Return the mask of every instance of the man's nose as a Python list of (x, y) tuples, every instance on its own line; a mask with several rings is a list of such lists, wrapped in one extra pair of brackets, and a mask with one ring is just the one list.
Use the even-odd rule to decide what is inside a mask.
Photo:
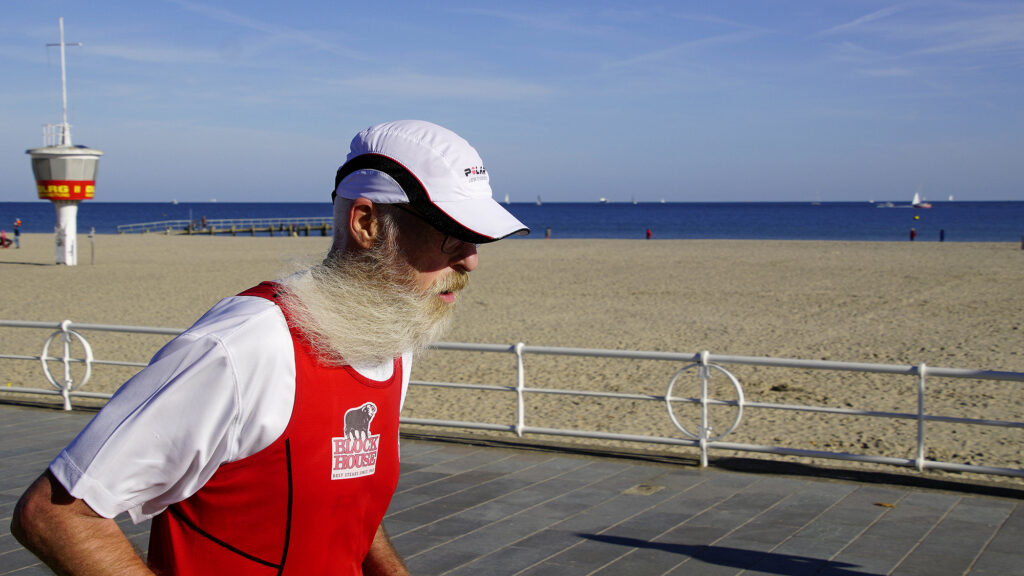
[(476, 244), (464, 243), (456, 253), (452, 255), (452, 260), (450, 264), (452, 268), (461, 271), (470, 272), (476, 268), (478, 264), (478, 252)]

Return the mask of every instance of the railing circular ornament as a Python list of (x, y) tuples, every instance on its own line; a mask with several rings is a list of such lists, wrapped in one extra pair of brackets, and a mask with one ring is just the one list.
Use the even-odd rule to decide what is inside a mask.
[[(719, 365), (707, 363), (706, 368), (710, 370), (715, 370), (725, 375), (731, 383), (737, 395), (736, 407), (737, 407), (735, 418), (727, 430), (715, 436), (708, 437), (707, 441), (716, 441), (733, 432), (738, 426), (742, 418), (744, 399), (742, 387), (737, 379), (727, 370)], [(665, 398), (669, 415), (674, 425), (686, 436), (696, 440), (700, 440), (700, 435), (691, 432), (679, 422), (672, 408), (673, 390), (678, 379), (686, 372), (694, 368), (702, 368), (701, 364), (694, 363), (683, 367), (674, 374), (668, 385)]]
[[(65, 321), (62, 325), (62, 329), (51, 334), (44, 343), (40, 358), (44, 375), (49, 383), (66, 394), (74, 388), (79, 388), (83, 386), (89, 381), (94, 357), (89, 343), (82, 335), (68, 327), (69, 322)], [(83, 376), (77, 384), (70, 378), (69, 364), (72, 359), (70, 355), (70, 344), (72, 338), (77, 339), (81, 344), (84, 350), (84, 359), (85, 371)], [(56, 360), (63, 363), (65, 375), (59, 382), (51, 373), (47, 360)], [(64, 348), (60, 356), (50, 356), (49, 351), (51, 344), (59, 335)]]

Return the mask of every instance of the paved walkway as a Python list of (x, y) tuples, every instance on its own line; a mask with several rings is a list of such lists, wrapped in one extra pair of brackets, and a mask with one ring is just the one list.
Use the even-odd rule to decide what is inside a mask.
[[(414, 574), (483, 575), (787, 575), (820, 574), (833, 576), (900, 575), (1024, 575), (1024, 499), (891, 485), (736, 472), (546, 452), (413, 440), (404, 440), (402, 477), (385, 524)], [(19, 495), (55, 454), (92, 416), (86, 412), (68, 413), (0, 404), (0, 575), (51, 574), (9, 534), (10, 514)], [(149, 524), (134, 526), (122, 519), (122, 528), (144, 549)]]

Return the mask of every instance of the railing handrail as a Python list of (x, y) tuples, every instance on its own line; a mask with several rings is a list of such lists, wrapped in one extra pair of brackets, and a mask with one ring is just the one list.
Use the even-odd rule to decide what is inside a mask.
[[(530, 433), (698, 447), (703, 466), (711, 449), (720, 449), (833, 459), (930, 469), (1024, 477), (1024, 469), (933, 461), (925, 458), (925, 422), (961, 423), (985, 426), (1024, 429), (1024, 422), (934, 415), (925, 412), (925, 379), (936, 377), (946, 378), (1024, 382), (1024, 372), (932, 367), (924, 364), (903, 365), (712, 354), (706, 351), (696, 354), (672, 352), (534, 346), (518, 343), (510, 345), (448, 342), (439, 342), (432, 347), (439, 350), (516, 354), (516, 385), (505, 385), (412, 381), (409, 385), (448, 388), (459, 388), (516, 394), (516, 423), (507, 424), (403, 418), (402, 423), (495, 431), (511, 431), (519, 436)], [(721, 440), (739, 425), (743, 410), (749, 408), (812, 412), (852, 416), (914, 420), (918, 422), (916, 458), (905, 458), (725, 442)], [(852, 371), (917, 377), (917, 405), (915, 411), (883, 411), (745, 401), (739, 382), (723, 365), (728, 364), (835, 371)], [(686, 437), (678, 438), (531, 426), (526, 423), (524, 396), (528, 394), (554, 394), (665, 402), (674, 425)], [(529, 354), (668, 361), (687, 364), (676, 372), (664, 395), (530, 387), (526, 385), (523, 357)], [(109, 394), (75, 390), (86, 382), (75, 383), (70, 379), (69, 365), (85, 364), (87, 376), (92, 365), (145, 367), (144, 363), (95, 359), (81, 331), (97, 331), (170, 335), (179, 335), (183, 329), (85, 323), (0, 320), (0, 327), (54, 330), (39, 356), (0, 354), (0, 359), (39, 361), (54, 390), (26, 388), (0, 388), (0, 392), (63, 395), (66, 410), (71, 408), (70, 397), (109, 398)], [(737, 408), (736, 420), (726, 432), (712, 437), (707, 408), (713, 405), (728, 405)], [(724, 373), (735, 388), (738, 400), (727, 401), (711, 398), (706, 387), (712, 370)], [(677, 378), (695, 367), (701, 382), (701, 398), (686, 398), (671, 393)], [(675, 419), (672, 403), (693, 403), (701, 406), (701, 421), (696, 431), (687, 430)], [(63, 335), (64, 357), (51, 356), (47, 350), (56, 335)], [(85, 346), (86, 358), (72, 358), (68, 350), (73, 337)], [(47, 362), (63, 362), (65, 376), (61, 383), (50, 374)]]
[[(712, 362), (744, 365), (840, 371), (850, 371), (908, 375), (918, 375), (920, 365), (901, 365), (801, 359), (778, 357), (759, 357), (717, 354), (710, 354), (709, 358)], [(523, 352), (550, 355), (596, 357), (699, 362), (701, 353), (689, 353), (557, 347), (524, 345)], [(1024, 373), (1004, 371), (946, 368), (927, 366), (928, 373), (935, 376), (978, 379), (1017, 381), (1024, 382)], [(510, 352), (515, 345), (476, 344), (440, 342), (434, 345), (434, 349), (491, 352)]]
[(183, 329), (141, 326), (77, 323), (67, 320), (59, 322), (0, 320), (0, 327), (55, 329), (60, 329), (64, 326), (81, 330), (152, 334), (169, 335), (177, 335), (185, 331)]

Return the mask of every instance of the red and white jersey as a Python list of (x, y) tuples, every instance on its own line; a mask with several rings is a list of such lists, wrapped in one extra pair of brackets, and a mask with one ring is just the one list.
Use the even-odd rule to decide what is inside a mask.
[[(234, 574), (357, 576), (396, 487), (399, 474), (398, 424), (402, 390), (402, 359), (394, 359), (393, 377), (382, 381), (367, 378), (348, 366), (326, 366), (315, 357), (301, 334), (292, 329), (296, 372), (295, 398), (291, 417), (282, 435), (268, 447), (241, 460), (223, 464), (198, 492), (153, 519), (148, 562), (157, 573), (196, 576)], [(266, 282), (245, 293), (277, 301), (280, 286)]]
[[(121, 387), (104, 408), (66, 449), (50, 463), (50, 470), (72, 496), (83, 500), (98, 514), (110, 518), (127, 511), (136, 523), (152, 517), (197, 493), (226, 464), (239, 462), (272, 446), (287, 431), (296, 398), (296, 348), (281, 308), (265, 297), (237, 296), (223, 299), (191, 327), (160, 350), (148, 366)], [(374, 367), (358, 367), (358, 374), (369, 381), (389, 381), (396, 366), (401, 366), (399, 411), (405, 396), (411, 365), (410, 355), (403, 355), (401, 361)], [(348, 436), (344, 430), (334, 430), (324, 446), (326, 460), (332, 458), (332, 438)], [(348, 392), (339, 389), (333, 392), (343, 397)]]

